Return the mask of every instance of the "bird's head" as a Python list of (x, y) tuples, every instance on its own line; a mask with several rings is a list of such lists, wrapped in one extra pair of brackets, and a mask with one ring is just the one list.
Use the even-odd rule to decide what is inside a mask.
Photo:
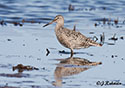
[(42, 27), (45, 27), (49, 25), (50, 24), (51, 24), (55, 22), (62, 25), (64, 24), (64, 19), (62, 15), (58, 15), (53, 19), (55, 20), (53, 20), (49, 23), (46, 24)]

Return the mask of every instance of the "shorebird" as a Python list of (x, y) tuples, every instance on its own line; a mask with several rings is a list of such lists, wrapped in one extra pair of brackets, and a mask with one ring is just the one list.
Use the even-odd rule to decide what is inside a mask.
[(73, 49), (76, 49), (87, 48), (91, 46), (103, 46), (101, 44), (97, 43), (89, 38), (88, 38), (79, 32), (77, 32), (73, 30), (68, 29), (64, 27), (64, 17), (62, 15), (58, 15), (53, 19), (55, 20), (53, 20), (49, 23), (48, 23), (42, 27), (48, 26), (48, 25), (53, 23), (56, 22), (57, 23), (55, 29), (56, 36), (59, 42), (65, 47), (70, 49), (71, 51), (71, 56), (73, 56)]

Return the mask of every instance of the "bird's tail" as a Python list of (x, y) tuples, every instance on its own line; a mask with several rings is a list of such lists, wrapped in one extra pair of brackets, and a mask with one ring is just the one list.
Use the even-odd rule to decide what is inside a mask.
[(94, 42), (96, 43), (90, 43), (90, 45), (95, 46), (101, 47), (103, 45), (98, 43)]
[(95, 42), (95, 41), (92, 40), (88, 43), (92, 46), (96, 46), (101, 47), (103, 45)]
[(102, 64), (102, 62), (93, 62), (88, 64), (90, 65), (88, 66), (94, 66)]

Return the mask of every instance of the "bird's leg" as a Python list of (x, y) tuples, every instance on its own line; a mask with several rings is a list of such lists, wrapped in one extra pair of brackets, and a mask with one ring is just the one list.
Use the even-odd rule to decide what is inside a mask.
[(72, 57), (74, 53), (72, 48), (71, 51), (71, 56), (69, 57)]

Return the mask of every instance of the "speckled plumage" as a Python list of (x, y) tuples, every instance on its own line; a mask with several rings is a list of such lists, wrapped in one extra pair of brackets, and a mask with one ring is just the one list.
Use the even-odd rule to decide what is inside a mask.
[(59, 29), (54, 29), (57, 30), (56, 33), (57, 38), (60, 43), (67, 48), (72, 49), (89, 48), (88, 47), (92, 46), (96, 45), (94, 46), (99, 46), (101, 45), (97, 43), (89, 38), (86, 37), (79, 32), (78, 32), (71, 30), (70, 30), (66, 28), (62, 27)]
[(44, 26), (44, 27), (48, 25), (54, 23), (52, 22), (56, 22), (57, 23), (55, 28), (55, 32), (58, 40), (61, 44), (67, 48), (69, 48), (71, 51), (71, 57), (73, 54), (73, 49), (87, 48), (91, 46), (101, 46), (101, 44), (97, 43), (89, 38), (85, 37), (84, 35), (79, 32), (76, 32), (76, 31), (65, 28), (64, 27), (64, 20), (63, 16), (59, 15), (57, 15), (53, 21), (45, 25)]

